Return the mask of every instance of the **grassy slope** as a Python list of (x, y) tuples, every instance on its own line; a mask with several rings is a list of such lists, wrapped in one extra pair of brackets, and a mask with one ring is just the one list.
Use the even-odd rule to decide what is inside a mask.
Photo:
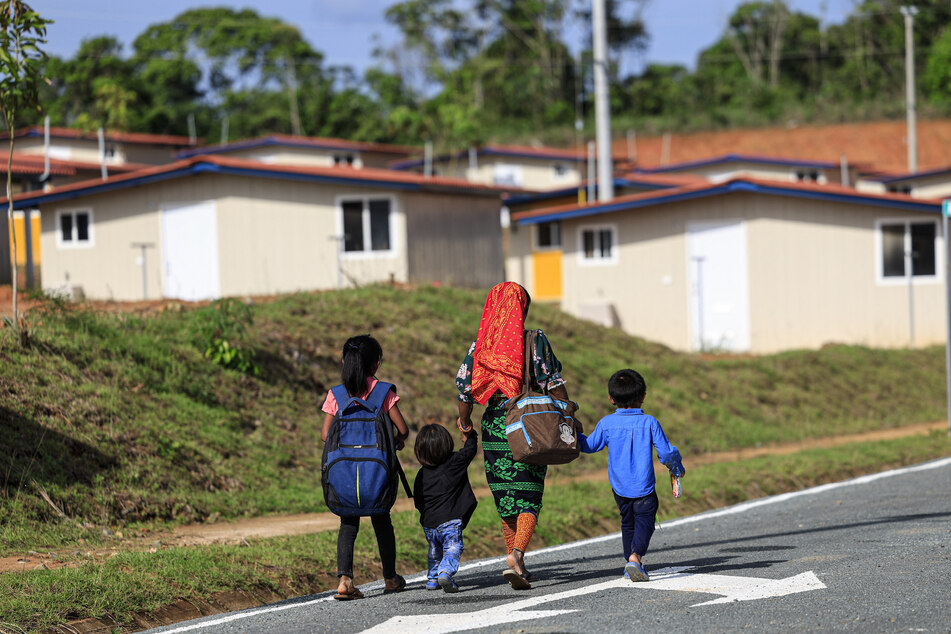
[[(320, 403), (328, 387), (338, 381), (339, 348), (348, 335), (371, 331), (385, 348), (381, 377), (399, 385), (403, 412), (411, 424), (455, 419), (454, 373), (476, 330), (484, 292), (442, 288), (405, 289), (370, 288), (353, 291), (292, 296), (253, 307), (254, 325), (249, 332), (262, 372), (254, 378), (209, 363), (191, 339), (208, 311), (173, 309), (148, 317), (118, 314), (100, 315), (50, 304), (35, 325), (30, 349), (14, 347), (9, 331), (0, 332), (0, 446), (11, 448), (0, 455), (0, 557), (30, 550), (70, 551), (109, 541), (101, 528), (130, 532), (171, 522), (325, 510), (318, 483)], [(944, 417), (944, 350), (883, 351), (844, 346), (761, 357), (705, 360), (568, 317), (549, 307), (536, 305), (529, 323), (546, 329), (563, 364), (572, 397), (582, 404), (581, 416), (589, 428), (608, 408), (604, 384), (614, 369), (631, 366), (643, 372), (650, 386), (646, 408), (658, 417), (689, 463), (696, 453), (935, 421)], [(333, 559), (333, 533), (254, 542), (250, 548), (221, 547), (125, 554), (78, 568), (0, 576), (0, 621), (31, 627), (84, 616), (110, 614), (119, 619), (179, 597), (203, 597), (224, 589), (265, 586), (290, 596), (325, 587)], [(694, 469), (688, 476), (686, 501), (661, 505), (667, 517), (951, 453), (945, 434), (923, 438)], [(549, 493), (537, 543), (551, 543), (613, 528), (614, 505), (603, 483), (581, 483)], [(489, 555), (499, 550), (493, 505), (483, 503), (467, 533), (467, 556)], [(414, 513), (396, 516), (403, 569), (420, 569), (425, 555)], [(359, 575), (375, 574), (371, 531), (362, 531), (358, 547), (365, 557)], [(561, 474), (602, 467), (604, 454), (555, 468)], [(58, 519), (42, 491), (73, 521)], [(92, 581), (103, 585), (99, 592), (85, 592)], [(403, 461), (412, 471), (412, 452), (404, 452)], [(483, 481), (475, 463), (471, 480)], [(76, 562), (95, 561), (76, 553)]]
[[(251, 335), (263, 372), (254, 378), (209, 363), (189, 338), (202, 312), (172, 309), (151, 317), (104, 315), (51, 307), (35, 330), (34, 346), (26, 351), (14, 347), (8, 334), (0, 338), (0, 444), (13, 450), (0, 457), (0, 550), (33, 546), (34, 528), (49, 524), (54, 512), (37, 494), (41, 485), (67, 516), (101, 526), (154, 521), (197, 521), (217, 512), (222, 518), (324, 509), (317, 481), (320, 460), (319, 407), (327, 388), (337, 382), (339, 349), (347, 335), (369, 331), (381, 340), (385, 361), (378, 375), (399, 385), (402, 412), (412, 424), (454, 420), (456, 369), (477, 328), (484, 293), (466, 290), (369, 288), (354, 291), (296, 295), (254, 307)], [(687, 459), (694, 453), (939, 420), (944, 414), (943, 350), (883, 351), (843, 346), (771, 356), (706, 361), (575, 319), (546, 306), (534, 306), (529, 323), (545, 328), (563, 365), (571, 396), (583, 405), (579, 415), (589, 427), (608, 410), (604, 382), (617, 367), (634, 367), (643, 372), (650, 386), (646, 408), (660, 419)], [(403, 461), (412, 467), (412, 452), (404, 452)]]

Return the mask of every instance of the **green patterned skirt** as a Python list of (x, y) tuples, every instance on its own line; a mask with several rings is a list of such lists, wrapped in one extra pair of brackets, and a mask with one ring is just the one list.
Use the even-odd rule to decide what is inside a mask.
[(494, 403), (492, 398), (482, 417), (482, 438), (486, 477), (488, 485), (493, 494), (498, 513), (501, 518), (513, 517), (523, 512), (531, 512), (537, 516), (541, 509), (547, 465), (535, 465), (514, 461), (505, 435), (505, 411), (500, 408), (491, 407)]

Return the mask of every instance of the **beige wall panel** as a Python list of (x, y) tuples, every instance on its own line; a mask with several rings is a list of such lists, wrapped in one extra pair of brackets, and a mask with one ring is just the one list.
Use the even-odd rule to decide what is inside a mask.
[[(882, 282), (877, 280), (876, 219), (906, 219), (935, 220), (935, 216), (906, 214), (896, 210), (817, 201), (810, 204), (790, 198), (748, 197), (747, 203), (759, 218), (749, 224), (749, 239), (752, 346), (758, 353), (793, 348), (815, 348), (828, 343), (844, 343), (886, 347), (902, 347), (910, 344), (908, 282)], [(915, 316), (915, 345), (927, 345), (945, 342), (943, 275), (937, 279), (916, 281), (912, 293)]]
[(855, 187), (857, 191), (864, 193), (881, 194), (887, 192), (885, 185), (880, 182), (863, 179), (858, 179), (855, 183)]
[[(142, 267), (136, 262), (142, 251), (132, 247), (132, 242), (145, 242), (155, 244), (146, 253), (146, 279), (149, 298), (161, 298), (159, 218), (148, 188), (135, 188), (106, 195), (89, 196), (77, 201), (66, 201), (44, 206), (41, 211), (44, 290), (66, 291), (70, 284), (81, 287), (86, 296), (93, 299), (136, 300), (143, 298), (143, 282)], [(64, 247), (57, 244), (57, 211), (92, 210), (92, 247)], [(143, 210), (139, 213), (130, 213), (130, 210)]]
[(404, 196), (407, 227), (409, 280), (423, 284), (437, 279), (450, 284), (471, 287), (488, 287), (504, 279), (504, 266), (502, 250), (502, 233), (499, 220), (500, 200), (495, 197), (462, 196), (450, 194), (427, 194), (409, 193)]
[(333, 152), (321, 149), (272, 146), (273, 147), (259, 147), (223, 153), (223, 156), (264, 162), (269, 164), (300, 165), (328, 167), (333, 166)]
[(324, 288), (336, 288), (338, 284), (337, 242), (333, 237), (341, 234), (337, 209), (340, 198), (387, 198), (391, 199), (393, 253), (389, 255), (341, 254), (342, 286), (389, 280), (406, 281), (406, 266), (404, 254), (405, 221), (402, 215), (400, 198), (387, 192), (263, 179), (246, 179), (229, 178), (219, 206), (219, 223), (222, 293), (226, 295), (243, 294), (272, 294)]
[[(107, 160), (107, 164), (138, 163), (158, 165), (175, 161), (174, 150), (171, 146), (156, 146), (129, 144), (106, 140), (106, 148), (114, 148), (115, 155)], [(55, 158), (96, 163), (100, 160), (97, 140), (51, 138), (51, 156)], [(27, 154), (44, 154), (44, 138), (31, 137), (15, 140), (15, 151)]]
[[(477, 169), (473, 170), (468, 168), (468, 161), (464, 158), (459, 161), (458, 175), (471, 181), (486, 184), (495, 184), (495, 165), (509, 165), (521, 167), (521, 182), (519, 186), (526, 189), (541, 191), (571, 186), (580, 182), (581, 178), (578, 163), (568, 160), (545, 159), (541, 160), (513, 157), (509, 158), (494, 156), (490, 157), (480, 157)], [(555, 178), (554, 169), (555, 164), (563, 165), (567, 171), (561, 178)]]
[(938, 199), (943, 199), (951, 196), (951, 177), (944, 175), (943, 177), (924, 180), (915, 183), (913, 187), (912, 194), (915, 198)]
[[(607, 303), (613, 307), (621, 328), (630, 333), (680, 349), (688, 347), (686, 258), (684, 237), (685, 217), (680, 213), (672, 212), (673, 204), (653, 210), (640, 210), (633, 213), (609, 214), (593, 219), (577, 219), (562, 224), (562, 242), (565, 254), (563, 264), (565, 283), (562, 306), (568, 312), (581, 316), (589, 312), (591, 306)], [(580, 265), (579, 233), (584, 227), (609, 226), (615, 229), (619, 246), (616, 264)]]
[[(565, 292), (562, 305), (566, 311), (579, 316), (592, 313), (586, 306), (609, 302), (614, 308), (621, 326), (627, 332), (683, 350), (689, 349), (689, 300), (686, 230), (691, 221), (744, 220), (747, 230), (751, 339), (751, 352), (765, 353), (794, 348), (815, 348), (831, 342), (898, 348), (909, 344), (909, 296), (907, 282), (885, 283), (877, 281), (876, 219), (936, 219), (883, 208), (740, 193), (637, 210), (563, 222)], [(937, 280), (917, 281), (913, 290), (916, 346), (944, 342), (944, 281), (940, 274)], [(585, 226), (612, 226), (617, 232), (620, 245), (616, 264), (586, 266), (579, 264), (579, 230)], [(514, 250), (509, 262), (528, 261)]]
[[(132, 242), (153, 242), (157, 248), (147, 250), (148, 297), (161, 298), (161, 243), (159, 210), (164, 206), (216, 200), (219, 234), (220, 288), (222, 295), (267, 294), (337, 286), (337, 251), (333, 236), (339, 234), (335, 200), (344, 195), (392, 198), (394, 254), (388, 257), (347, 255), (343, 257), (344, 285), (390, 279), (391, 273), (399, 282), (407, 279), (404, 246), (405, 226), (399, 199), (377, 190), (341, 189), (318, 185), (214, 175), (186, 178), (45, 206), (42, 213), (44, 268), (44, 288), (62, 288), (67, 281), (82, 287), (88, 298), (130, 300), (142, 298), (142, 270), (135, 262), (140, 252), (130, 246)], [(56, 211), (63, 209), (93, 209), (94, 248), (64, 248), (56, 246)]]

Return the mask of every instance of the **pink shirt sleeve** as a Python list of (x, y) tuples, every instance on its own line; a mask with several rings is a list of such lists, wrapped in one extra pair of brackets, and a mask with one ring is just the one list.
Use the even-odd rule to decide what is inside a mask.
[[(338, 410), (338, 405), (332, 391), (329, 391), (322, 407), (322, 411), (331, 415), (335, 415)], [(392, 407), (397, 404), (400, 399), (393, 387), (387, 394), (384, 400), (383, 407), (384, 411), (389, 412)], [(368, 379), (368, 389), (360, 396), (366, 398), (378, 382), (376, 379)]]

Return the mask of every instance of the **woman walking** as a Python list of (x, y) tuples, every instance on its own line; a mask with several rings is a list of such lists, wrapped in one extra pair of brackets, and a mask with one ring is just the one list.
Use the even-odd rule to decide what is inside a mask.
[(505, 433), (505, 401), (521, 393), (525, 363), (525, 338), (531, 336), (534, 340), (534, 355), (529, 364), (530, 382), (534, 390), (547, 390), (555, 397), (567, 401), (568, 397), (561, 374), (561, 366), (542, 330), (525, 330), (523, 325), (531, 301), (527, 291), (517, 283), (507, 282), (495, 286), (489, 292), (481, 319), (478, 334), (457, 374), (459, 426), (463, 432), (473, 429), (471, 417), (474, 402), (485, 406), (481, 427), (486, 477), (500, 517), (507, 550), (505, 578), (516, 589), (529, 589), (534, 576), (525, 569), (524, 554), (533, 535), (541, 507), (547, 466), (514, 462)]

